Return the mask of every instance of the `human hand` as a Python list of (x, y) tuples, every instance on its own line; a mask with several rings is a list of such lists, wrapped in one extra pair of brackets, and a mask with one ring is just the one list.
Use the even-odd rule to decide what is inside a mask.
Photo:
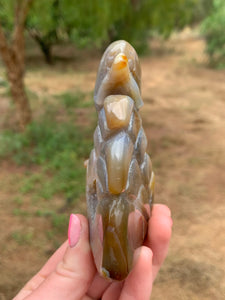
[(121, 282), (109, 281), (99, 276), (94, 263), (89, 242), (89, 238), (88, 221), (83, 215), (72, 215), (70, 220), (69, 231), (69, 240), (64, 243), (52, 256), (43, 267), (24, 287), (15, 297), (13, 300), (46, 300), (65, 300), (90, 300), (94, 299), (111, 300), (146, 300), (150, 298), (153, 282), (167, 254), (171, 234), (172, 222), (170, 211), (167, 206), (159, 204), (153, 205), (152, 214), (149, 223), (148, 235), (143, 245), (135, 251), (134, 258), (134, 267), (126, 279)]

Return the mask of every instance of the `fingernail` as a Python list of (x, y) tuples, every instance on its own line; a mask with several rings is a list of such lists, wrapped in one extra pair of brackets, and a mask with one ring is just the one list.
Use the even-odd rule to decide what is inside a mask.
[(79, 218), (74, 214), (71, 214), (70, 216), (68, 232), (68, 236), (69, 244), (71, 248), (75, 247), (79, 240), (80, 239), (81, 225)]

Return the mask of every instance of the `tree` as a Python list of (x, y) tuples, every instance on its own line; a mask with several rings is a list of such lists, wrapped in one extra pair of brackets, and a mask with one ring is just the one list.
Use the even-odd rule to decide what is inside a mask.
[(59, 42), (72, 41), (77, 47), (104, 47), (111, 42), (118, 39), (124, 39), (133, 44), (138, 51), (144, 48), (147, 44), (150, 33), (157, 33), (168, 37), (172, 30), (181, 28), (202, 18), (205, 13), (206, 8), (212, 0), (119, 0), (109, 0), (105, 1), (95, 0), (87, 0), (83, 1), (77, 0), (37, 0), (33, 5), (27, 21), (27, 28), (30, 34), (36, 41), (39, 45), (48, 63), (52, 63), (52, 47)]
[(104, 42), (108, 40), (108, 34), (114, 22), (122, 18), (127, 8), (130, 4), (130, 0), (106, 0), (108, 1), (90, 0), (81, 1), (79, 0), (39, 0), (34, 2), (27, 20), (26, 28), (31, 36), (38, 44), (44, 56), (47, 63), (53, 63), (52, 52), (52, 47), (58, 43), (64, 43), (68, 41), (73, 42), (78, 47), (101, 47)]
[(32, 7), (26, 23), (26, 28), (29, 34), (37, 43), (44, 56), (46, 63), (51, 64), (53, 63), (52, 48), (55, 44), (64, 39), (60, 35), (62, 32), (62, 25), (60, 21), (59, 8), (59, 0), (49, 0), (47, 1), (43, 0), (35, 1)]
[(5, 21), (2, 13), (0, 16), (0, 54), (5, 65), (6, 69), (7, 76), (10, 84), (10, 89), (12, 97), (17, 109), (19, 116), (20, 126), (23, 130), (27, 124), (31, 122), (31, 111), (28, 99), (26, 93), (24, 84), (25, 62), (25, 45), (24, 34), (25, 24), (28, 12), (31, 4), (33, 0), (19, 0), (15, 1), (1, 1), (2, 8), (4, 9), (3, 3), (8, 9), (10, 5), (13, 6), (15, 14), (14, 15), (14, 19), (11, 20), (13, 24), (13, 29), (9, 37), (9, 32), (4, 31), (3, 28)]
[(110, 36), (112, 40), (120, 38), (125, 39), (132, 43), (136, 49), (142, 49), (146, 46), (147, 42), (151, 36), (157, 34), (167, 38), (173, 30), (180, 30), (187, 25), (191, 25), (202, 20), (210, 9), (211, 0), (157, 0), (159, 1), (151, 0), (130, 0), (128, 5), (124, 12), (123, 17), (116, 21), (110, 31), (114, 33)]
[(206, 51), (209, 56), (210, 61), (211, 65), (223, 68), (225, 67), (225, 36), (224, 32), (225, 24), (225, 4), (224, 0), (214, 0), (213, 3), (213, 8), (210, 15), (204, 20), (201, 27), (202, 27), (202, 32), (205, 37), (206, 41)]

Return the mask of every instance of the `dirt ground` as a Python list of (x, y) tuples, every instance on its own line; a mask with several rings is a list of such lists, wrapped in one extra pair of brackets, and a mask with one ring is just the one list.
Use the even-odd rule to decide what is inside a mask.
[[(169, 254), (158, 276), (153, 289), (152, 300), (220, 300), (225, 299), (225, 186), (225, 72), (207, 68), (203, 40), (193, 37), (173, 38), (162, 47), (159, 43), (154, 43), (152, 55), (141, 58), (142, 72), (143, 70), (142, 91), (145, 105), (142, 109), (143, 123), (149, 143), (149, 148), (156, 174), (156, 202), (167, 204), (172, 209), (173, 223), (173, 233)], [(0, 170), (0, 278), (0, 299), (10, 299), (29, 277), (37, 271), (54, 249), (43, 232), (49, 229), (49, 220), (18, 215), (13, 212), (17, 197), (17, 180), (24, 172), (24, 168), (3, 161)], [(66, 68), (59, 64), (51, 69), (42, 64), (41, 68), (30, 66), (26, 78), (26, 83), (30, 90), (42, 97), (63, 92), (76, 87), (84, 91), (93, 91), (99, 56), (82, 60), (76, 59), (72, 64), (68, 64)], [(0, 116), (5, 120), (9, 108), (8, 102), (3, 99), (0, 104)], [(26, 228), (26, 243), (21, 243), (17, 232)], [(31, 199), (26, 194), (23, 204), (24, 211), (30, 209)], [(85, 212), (85, 203), (79, 203), (74, 211)], [(60, 199), (52, 199), (48, 205), (58, 205)], [(67, 237), (63, 236), (61, 242)]]

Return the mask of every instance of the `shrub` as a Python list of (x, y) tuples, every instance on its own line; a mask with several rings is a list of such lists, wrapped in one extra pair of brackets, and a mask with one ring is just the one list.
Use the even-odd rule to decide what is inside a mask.
[(85, 175), (86, 171), (83, 164), (88, 157), (92, 147), (92, 133), (90, 137), (86, 129), (78, 126), (68, 121), (58, 123), (54, 120), (49, 119), (49, 115), (45, 115), (38, 120), (31, 123), (24, 132), (3, 131), (0, 135), (0, 161), (5, 158), (13, 160), (17, 164), (25, 166), (29, 170), (32, 165), (37, 167), (35, 172), (29, 171), (22, 179), (21, 193), (31, 193), (45, 199), (50, 199), (54, 194), (63, 194), (67, 201), (78, 199), (80, 195), (84, 194), (85, 188)]
[(206, 51), (209, 56), (211, 66), (215, 66), (220, 68), (225, 67), (225, 35), (224, 31), (225, 25), (225, 0), (213, 0), (213, 8), (211, 13), (202, 23), (202, 32), (205, 37), (207, 45), (206, 46)]

